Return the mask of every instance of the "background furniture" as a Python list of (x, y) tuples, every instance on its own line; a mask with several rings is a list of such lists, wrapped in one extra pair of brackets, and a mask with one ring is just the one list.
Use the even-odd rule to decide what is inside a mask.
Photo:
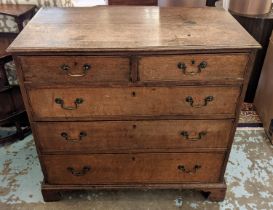
[(206, 0), (206, 5), (209, 6), (213, 6), (214, 7), (216, 2), (220, 0)]
[[(194, 189), (204, 191), (210, 200), (219, 201), (224, 199), (226, 188), (224, 174), (235, 132), (239, 114), (253, 60), (258, 43), (224, 10), (214, 10), (206, 8), (184, 8), (134, 7), (100, 7), (91, 8), (53, 9), (41, 10), (30, 24), (9, 47), (9, 51), (15, 56), (22, 91), (30, 119), (45, 179), (41, 189), (46, 202), (60, 199), (59, 193), (66, 190), (92, 189), (97, 188), (110, 189), (127, 188)], [(32, 36), (43, 37), (43, 43), (33, 39), (24, 39)], [(48, 30), (48, 35), (44, 37), (44, 30)]]
[(6, 52), (6, 49), (9, 45), (15, 38), (22, 29), (25, 21), (31, 18), (34, 14), (35, 10), (35, 6), (31, 5), (0, 5), (0, 14), (10, 16), (14, 18), (17, 24), (18, 30), (17, 32), (1, 32), (0, 35), (0, 102), (0, 126), (7, 126), (16, 125), (16, 132), (10, 136), (0, 137), (0, 144), (5, 142), (23, 138), (30, 133), (30, 129), (27, 116), (25, 110), (21, 95), (20, 90), (18, 85), (10, 84), (8, 80), (9, 79), (6, 73), (5, 65), (12, 60), (11, 55)]
[(273, 33), (272, 33), (269, 46), (267, 52), (266, 56), (262, 70), (256, 94), (254, 103), (257, 109), (257, 111), (263, 123), (265, 131), (272, 144), (273, 144)]
[[(139, 5), (154, 6), (158, 5), (158, 0), (108, 0), (108, 4), (111, 5)], [(206, 0), (206, 5), (209, 6), (215, 6), (215, 2), (219, 0)], [(200, 2), (196, 1), (196, 4), (199, 5), (200, 5)], [(165, 0), (161, 0), (159, 1), (163, 1)], [(184, 1), (188, 1), (190, 0), (186, 0)], [(182, 1), (184, 0), (180, 0)]]
[(157, 0), (108, 0), (108, 4), (111, 5), (141, 5), (152, 6), (156, 6), (157, 4)]
[[(3, 5), (8, 5), (12, 4), (17, 5), (26, 5), (26, 6), (30, 4), (31, 6), (36, 5), (37, 8), (44, 7), (73, 7), (74, 5), (72, 1), (73, 0), (0, 0), (0, 4), (2, 8)], [(15, 18), (11, 17), (10, 15), (0, 14), (0, 32), (7, 32), (18, 33), (18, 26), (16, 21)]]
[(263, 15), (269, 13), (271, 9), (272, 4), (272, 0), (258, 0), (260, 1), (254, 0), (239, 0), (241, 1), (235, 0), (230, 0), (229, 3), (229, 10), (234, 12), (235, 13), (246, 15)]
[(257, 16), (248, 16), (244, 15), (236, 14), (230, 11), (231, 13), (246, 30), (262, 45), (262, 49), (259, 50), (256, 57), (252, 74), (251, 75), (245, 99), (246, 102), (253, 102), (254, 100), (255, 95), (260, 75), (264, 60), (269, 42), (269, 40), (273, 27), (273, 9), (269, 14)]

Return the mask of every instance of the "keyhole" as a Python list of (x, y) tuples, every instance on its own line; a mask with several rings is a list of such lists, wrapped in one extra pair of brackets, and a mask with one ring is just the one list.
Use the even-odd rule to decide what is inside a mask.
[(195, 63), (195, 61), (193, 60), (191, 62), (193, 66)]
[(135, 157), (132, 157), (132, 161), (135, 161)]
[(135, 128), (136, 130), (136, 125), (135, 124), (132, 126), (134, 130)]
[(130, 94), (134, 97), (136, 96), (136, 92), (134, 91)]

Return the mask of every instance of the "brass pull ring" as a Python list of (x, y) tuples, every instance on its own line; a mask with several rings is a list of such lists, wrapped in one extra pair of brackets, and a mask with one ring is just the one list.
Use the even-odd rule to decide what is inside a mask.
[(89, 64), (84, 64), (82, 68), (83, 73), (81, 74), (74, 74), (70, 73), (70, 69), (71, 69), (69, 65), (65, 64), (61, 65), (61, 68), (66, 74), (67, 75), (71, 77), (82, 77), (86, 76), (88, 72), (91, 68), (91, 65)]
[(179, 62), (177, 66), (181, 71), (182, 69), (183, 74), (188, 75), (189, 75), (193, 76), (201, 73), (203, 69), (204, 70), (207, 66), (207, 62), (206, 61), (202, 61), (198, 66), (198, 67), (197, 71), (187, 71), (187, 65), (184, 63)]
[(212, 96), (208, 96), (205, 98), (204, 99), (204, 103), (202, 104), (194, 104), (194, 100), (191, 96), (187, 96), (189, 97), (186, 97), (185, 101), (190, 104), (191, 107), (198, 108), (204, 107), (208, 105), (208, 103), (213, 101), (214, 99), (214, 97)]
[(187, 168), (183, 165), (178, 165), (177, 169), (182, 172), (184, 173), (191, 174), (196, 173), (200, 168), (201, 170), (201, 165), (196, 165), (191, 169), (185, 169)]
[(87, 133), (83, 131), (79, 133), (79, 137), (77, 138), (70, 138), (68, 133), (64, 132), (61, 133), (61, 137), (62, 137), (66, 140), (70, 142), (73, 142), (80, 141), (84, 138), (82, 137), (86, 137), (87, 135)]
[(76, 98), (74, 102), (74, 106), (67, 106), (63, 105), (65, 104), (63, 99), (59, 98), (56, 98), (55, 101), (55, 103), (61, 105), (61, 108), (67, 110), (74, 110), (78, 109), (80, 103), (81, 104), (82, 104), (84, 100), (81, 98)]
[(182, 137), (183, 136), (186, 140), (192, 141), (196, 141), (200, 140), (205, 136), (207, 135), (207, 132), (203, 131), (198, 133), (199, 134), (195, 137), (190, 137), (189, 133), (187, 131), (183, 131), (180, 133)]
[(72, 167), (67, 167), (67, 169), (72, 175), (77, 176), (82, 176), (84, 175), (91, 170), (91, 167), (89, 166), (84, 166), (81, 170), (77, 170)]

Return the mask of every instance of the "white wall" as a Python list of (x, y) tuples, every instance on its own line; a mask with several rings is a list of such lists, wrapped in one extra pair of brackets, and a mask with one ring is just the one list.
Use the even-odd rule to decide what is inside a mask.
[[(223, 0), (223, 7), (227, 10), (228, 10), (229, 2), (229, 0)], [(273, 1), (273, 0), (272, 0), (272, 1)]]

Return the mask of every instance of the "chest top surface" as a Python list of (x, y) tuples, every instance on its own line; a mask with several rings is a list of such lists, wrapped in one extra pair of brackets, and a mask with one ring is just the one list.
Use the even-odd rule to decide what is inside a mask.
[(85, 51), (89, 52), (104, 51), (132, 51), (189, 50), (230, 49), (245, 49), (258, 48), (259, 44), (249, 35), (229, 13), (223, 10), (214, 8), (190, 8), (174, 7), (168, 8), (137, 6), (126, 7), (124, 6), (98, 6), (89, 8), (47, 8), (41, 9), (25, 28), (11, 45), (7, 51), (12, 52), (81, 52)]

